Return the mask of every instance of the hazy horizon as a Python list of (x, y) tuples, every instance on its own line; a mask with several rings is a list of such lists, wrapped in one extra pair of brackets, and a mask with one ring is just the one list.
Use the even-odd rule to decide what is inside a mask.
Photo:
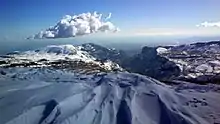
[(58, 45), (67, 44), (78, 45), (86, 43), (93, 43), (104, 46), (104, 47), (120, 49), (121, 50), (135, 50), (140, 49), (144, 46), (158, 46), (175, 45), (188, 44), (196, 42), (204, 42), (220, 40), (220, 36), (206, 37), (197, 37), (199, 36), (191, 37), (183, 37), (163, 36), (159, 36), (161, 37), (155, 36), (146, 36), (126, 37), (118, 37), (100, 38), (96, 38), (87, 36), (83, 36), (81, 37), (69, 38), (49, 39), (38, 39), (28, 40), (26, 39), (18, 41), (16, 40), (10, 40), (3, 41), (0, 47), (0, 54), (6, 54), (15, 51), (23, 51), (32, 50), (48, 46), (49, 45)]

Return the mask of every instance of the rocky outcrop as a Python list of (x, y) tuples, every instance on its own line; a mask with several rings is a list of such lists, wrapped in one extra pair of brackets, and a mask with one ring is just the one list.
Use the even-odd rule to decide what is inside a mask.
[(81, 50), (88, 52), (90, 55), (94, 56), (97, 60), (102, 61), (110, 60), (116, 63), (121, 65), (124, 59), (128, 57), (125, 52), (121, 50), (117, 50), (113, 48), (107, 48), (96, 44), (90, 43), (86, 43), (88, 44), (82, 44), (81, 46)]
[(220, 42), (218, 41), (211, 41), (213, 42), (196, 43), (184, 45), (169, 47), (169, 50), (165, 53), (160, 54), (160, 56), (162, 56), (168, 59), (173, 62), (181, 68), (181, 72), (179, 77), (175, 78), (179, 80), (184, 80), (196, 83), (204, 84), (209, 83), (214, 83), (219, 84), (219, 80), (220, 80), (219, 76), (220, 72), (220, 57), (219, 59), (220, 53)]
[(180, 75), (180, 70), (178, 66), (173, 62), (172, 62), (165, 58), (158, 55), (155, 47), (147, 47), (147, 46), (143, 48), (141, 53), (136, 55), (135, 56), (130, 58), (125, 61), (124, 62), (122, 66), (123, 67), (129, 71), (132, 72), (134, 72), (149, 76), (155, 78), (159, 80), (169, 80)]

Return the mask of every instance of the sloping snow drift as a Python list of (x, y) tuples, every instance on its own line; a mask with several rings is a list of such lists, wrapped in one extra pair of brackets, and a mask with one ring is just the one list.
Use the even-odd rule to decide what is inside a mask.
[(219, 123), (220, 113), (219, 105), (220, 101), (220, 88), (215, 85), (210, 85), (202, 86), (188, 83), (180, 82), (177, 85), (171, 86), (163, 84), (151, 78), (135, 74), (123, 72), (107, 73), (91, 75), (85, 75), (67, 71), (42, 68), (12, 68), (4, 69), (0, 69), (5, 72), (5, 75), (0, 75), (0, 123), (3, 124), (210, 124)]

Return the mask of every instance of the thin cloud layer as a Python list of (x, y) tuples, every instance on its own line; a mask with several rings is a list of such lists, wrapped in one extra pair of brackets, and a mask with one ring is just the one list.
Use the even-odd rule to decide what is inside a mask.
[(72, 16), (68, 15), (64, 16), (55, 26), (49, 28), (44, 31), (41, 31), (37, 34), (28, 38), (29, 39), (36, 39), (55, 38), (65, 38), (78, 36), (83, 35), (100, 32), (115, 32), (119, 31), (119, 27), (118, 29), (112, 22), (108, 21), (111, 17), (112, 15), (110, 12), (109, 14), (106, 18), (102, 18), (102, 14), (100, 14), (96, 12), (92, 13), (84, 13), (77, 15)]
[(204, 22), (198, 25), (195, 26), (199, 27), (220, 27), (220, 21), (218, 22)]

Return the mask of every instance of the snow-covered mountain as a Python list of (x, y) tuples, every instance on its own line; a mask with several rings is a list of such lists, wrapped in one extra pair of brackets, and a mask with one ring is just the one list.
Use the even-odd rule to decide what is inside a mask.
[(118, 50), (111, 48), (106, 48), (102, 46), (91, 43), (83, 44), (78, 46), (68, 45), (51, 45), (40, 49), (21, 52), (16, 51), (5, 56), (1, 56), (0, 62), (0, 66), (12, 67), (17, 66), (31, 66), (37, 67), (48, 66), (70, 68), (74, 68), (77, 66), (84, 67), (80, 65), (88, 65), (86, 68), (98, 68), (111, 71), (114, 70), (125, 70), (149, 76), (159, 80), (165, 81), (170, 80), (185, 80), (193, 82), (205, 83), (210, 82), (214, 83), (219, 82), (220, 77), (219, 72), (220, 74), (220, 51), (220, 42), (206, 42), (204, 43), (198, 43), (176, 46), (164, 46), (153, 48), (155, 47), (144, 47), (140, 53), (132, 56), (127, 55), (125, 51)]
[[(178, 65), (171, 55), (176, 55), (174, 50), (178, 51), (181, 47), (158, 48), (144, 47), (141, 53), (131, 57), (129, 57), (122, 51), (107, 48), (90, 43), (78, 46), (68, 45), (52, 45), (44, 48), (22, 52), (14, 52), (0, 57), (0, 124), (94, 124), (187, 124), (215, 124), (220, 123), (220, 111), (218, 103), (220, 102), (220, 86), (213, 84), (204, 85), (192, 84), (187, 82), (172, 80), (182, 75), (183, 71), (179, 70)], [(137, 74), (138, 73), (151, 76), (166, 81), (167, 85), (150, 77)], [(125, 69), (131, 71), (126, 73)]]
[(123, 72), (117, 72), (93, 74), (83, 74), (73, 71), (69, 71), (61, 69), (52, 69), (47, 67), (41, 68), (37, 68), (25, 67), (21, 68), (17, 67), (11, 68), (1, 68), (1, 71), (4, 71), (4, 75), (0, 75), (0, 123), (5, 124), (83, 124), (147, 124), (215, 124), (220, 122), (220, 111), (219, 107), (220, 97), (220, 87), (215, 85), (199, 85), (181, 82), (178, 82), (174, 85), (167, 85), (160, 82), (149, 77), (142, 76), (138, 74)]
[(4, 67), (25, 66), (37, 67), (48, 66), (58, 66), (59, 64), (71, 66), (76, 65), (76, 63), (83, 63), (89, 65), (95, 65), (106, 70), (122, 70), (118, 64), (113, 62), (110, 60), (101, 61), (96, 58), (97, 57), (90, 53), (85, 50), (84, 45), (80, 46), (75, 46), (67, 44), (68, 45), (52, 45), (42, 48), (36, 50), (32, 50), (24, 52), (19, 52), (11, 53), (7, 55), (1, 56), (0, 65), (0, 66)]
[(128, 57), (127, 56), (125, 52), (121, 50), (118, 50), (114, 48), (108, 48), (98, 45), (91, 43), (87, 43), (89, 44), (82, 44), (81, 49), (87, 52), (91, 55), (98, 59), (99, 60), (110, 60), (119, 64), (121, 64), (124, 58)]
[[(19, 53), (17, 52), (7, 55), (5, 59), (5, 63), (8, 63), (1, 66), (16, 66), (16, 65), (20, 66), (24, 65), (25, 66), (39, 66), (37, 67), (46, 66), (59, 66), (61, 63), (62, 67), (67, 64), (69, 68), (71, 64), (72, 65), (76, 65), (75, 63), (80, 61), (80, 63), (88, 63), (99, 66), (108, 70), (122, 70), (124, 69), (128, 71), (146, 75), (157, 79), (164, 80), (168, 80), (174, 77), (179, 75), (179, 69), (177, 65), (165, 58), (158, 55), (155, 48), (148, 47), (144, 47), (141, 53), (133, 56), (128, 56), (125, 51), (118, 50), (111, 48), (106, 48), (102, 46), (91, 43), (86, 43), (88, 44), (83, 44), (78, 46), (68, 45), (51, 45), (44, 48)], [(56, 64), (53, 63), (56, 62)], [(64, 67), (67, 68), (67, 66)]]
[(185, 45), (175, 46), (164, 46), (153, 48), (155, 47), (144, 47), (140, 53), (132, 56), (127, 55), (125, 51), (118, 50), (111, 48), (106, 48), (102, 46), (91, 43), (83, 44), (78, 46), (68, 45), (51, 45), (40, 49), (21, 52), (16, 51), (5, 56), (1, 56), (0, 66), (5, 66), (9, 67), (14, 66), (33, 66), (37, 67), (48, 66), (52, 66), (68, 68), (73, 68), (78, 65), (87, 64), (90, 69), (95, 65), (100, 69), (109, 70), (125, 70), (149, 76), (159, 80), (165, 81), (174, 79), (179, 80), (185, 80), (193, 82), (205, 83), (209, 82), (216, 83), (220, 78), (220, 62), (219, 58), (220, 52), (220, 42), (206, 42), (204, 43), (197, 43)]
[(219, 77), (220, 71), (220, 41), (215, 41), (211, 42), (197, 43), (184, 45), (167, 47), (167, 51), (160, 54), (161, 56), (165, 57), (179, 66), (181, 70), (181, 74), (178, 78), (182, 80), (187, 80), (195, 82), (207, 82), (218, 83), (220, 79), (220, 75)]

